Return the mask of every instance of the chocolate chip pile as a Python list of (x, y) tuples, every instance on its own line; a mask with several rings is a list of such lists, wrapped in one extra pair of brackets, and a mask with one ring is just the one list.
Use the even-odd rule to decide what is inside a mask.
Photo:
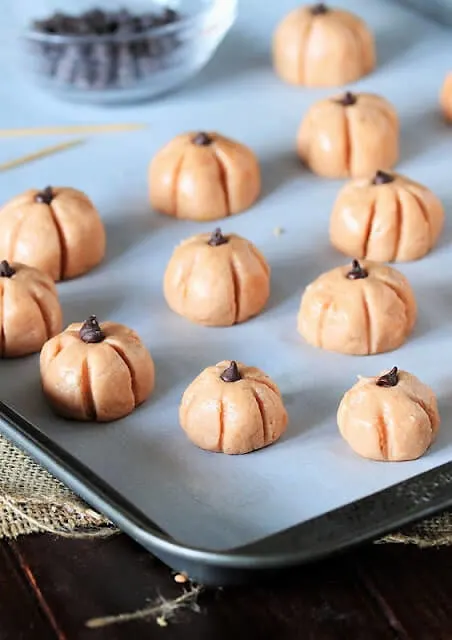
[[(61, 13), (57, 13), (43, 20), (36, 21), (31, 25), (34, 33), (50, 35), (44, 42), (37, 39), (34, 43), (39, 69), (42, 74), (59, 82), (81, 88), (96, 90), (125, 87), (154, 73), (165, 66), (168, 56), (179, 44), (177, 37), (172, 33), (157, 36), (152, 34), (154, 29), (175, 23), (181, 18), (179, 13), (169, 8), (163, 8), (160, 13), (153, 12), (137, 15), (125, 10), (111, 12), (95, 9), (77, 16)], [(72, 36), (70, 43), (52, 42), (51, 36)], [(132, 36), (143, 34), (142, 38)]]

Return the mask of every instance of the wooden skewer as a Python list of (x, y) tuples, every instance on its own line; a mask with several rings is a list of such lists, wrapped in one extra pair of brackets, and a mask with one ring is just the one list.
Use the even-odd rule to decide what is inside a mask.
[(2, 164), (0, 164), (0, 171), (5, 171), (53, 154), (71, 148), (80, 144), (86, 140), (82, 139), (77, 139), (71, 141), (46, 147), (38, 151), (12, 160)]
[(44, 127), (16, 129), (0, 129), (0, 137), (19, 137), (41, 135), (58, 135), (81, 134), (97, 134), (113, 132), (130, 131), (145, 128), (149, 125), (141, 123), (113, 123), (111, 124), (89, 125), (64, 125)]

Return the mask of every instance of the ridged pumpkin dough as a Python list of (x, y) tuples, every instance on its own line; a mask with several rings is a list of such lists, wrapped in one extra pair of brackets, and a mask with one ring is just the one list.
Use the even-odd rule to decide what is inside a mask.
[(44, 394), (56, 413), (72, 420), (106, 422), (119, 419), (129, 414), (149, 397), (153, 390), (155, 374), (153, 360), (148, 350), (134, 331), (123, 325), (111, 322), (98, 323), (95, 316), (91, 316), (86, 322), (70, 324), (64, 331), (47, 342), (42, 349), (40, 359), (41, 380)]
[(440, 105), (444, 116), (447, 121), (452, 122), (452, 72), (447, 74), (442, 85), (440, 95)]
[(247, 146), (214, 132), (193, 132), (179, 135), (161, 149), (151, 161), (149, 169), (149, 192), (151, 205), (157, 211), (176, 217), (202, 221), (222, 218), (242, 211), (250, 207), (259, 196), (261, 185), (260, 169), (256, 156)]
[(46, 341), (60, 332), (62, 327), (62, 313), (55, 285), (53, 281), (49, 276), (34, 268), (15, 262), (10, 264), (4, 260), (0, 264), (0, 355), (4, 358), (19, 357), (38, 352)]
[(237, 323), (243, 322), (262, 311), (270, 295), (270, 267), (261, 252), (249, 241), (235, 234), (223, 235), (218, 228), (213, 234), (200, 234), (187, 239), (176, 248), (168, 264), (164, 278), (164, 294), (169, 307), (178, 314), (196, 323), (213, 326), (227, 326)]
[(405, 371), (401, 371), (394, 367), (391, 371), (382, 373), (379, 377), (361, 378), (344, 396), (339, 407), (337, 417), (339, 431), (348, 444), (358, 455), (378, 461), (404, 461), (416, 459), (423, 455), (435, 439), (439, 430), (440, 420), (436, 397), (432, 390), (413, 375)]
[(313, 104), (305, 115), (298, 131), (297, 142), (298, 154), (307, 167), (317, 174), (329, 178), (362, 177), (372, 177), (378, 169), (388, 170), (397, 162), (399, 154), (399, 125), (397, 113), (392, 105), (382, 97), (375, 94), (367, 93), (353, 94), (348, 92), (343, 95), (321, 100)]
[(309, 344), (327, 350), (356, 355), (368, 355), (390, 351), (400, 347), (411, 333), (416, 320), (417, 308), (413, 292), (406, 278), (399, 272), (389, 266), (374, 262), (364, 261), (360, 263), (353, 261), (352, 267), (348, 266), (339, 267), (321, 275), (305, 289), (301, 302), (298, 318), (298, 330)]
[(353, 257), (385, 262), (396, 261), (400, 262), (416, 260), (428, 253), (437, 242), (444, 225), (444, 208), (439, 198), (426, 187), (401, 175), (378, 171), (372, 179), (359, 179), (351, 181), (341, 189), (334, 205), (330, 221), (330, 238), (332, 245), (347, 255)]
[(0, 256), (4, 256), (9, 262), (16, 261), (35, 267), (46, 273), (56, 281), (68, 279), (84, 274), (100, 263), (105, 254), (106, 242), (105, 230), (99, 214), (87, 196), (80, 191), (66, 187), (48, 187), (41, 191), (31, 189), (9, 201), (0, 211)]
[(364, 21), (352, 13), (344, 10), (331, 8), (322, 3), (310, 6), (302, 6), (290, 12), (279, 24), (273, 36), (273, 61), (276, 72), (282, 79), (291, 84), (311, 87), (344, 85), (357, 80), (374, 69), (376, 61), (374, 38)]
[(265, 447), (279, 439), (286, 429), (288, 418), (279, 389), (275, 383), (259, 369), (235, 362), (223, 361), (214, 366), (206, 368), (189, 386), (183, 395), (179, 411), (180, 423), (188, 438), (198, 447), (214, 452), (220, 452), (228, 454), (244, 454)]

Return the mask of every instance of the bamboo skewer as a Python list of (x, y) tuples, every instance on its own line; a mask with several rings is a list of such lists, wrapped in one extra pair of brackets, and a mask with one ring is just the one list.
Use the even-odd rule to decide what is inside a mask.
[(88, 125), (62, 125), (43, 127), (15, 129), (0, 129), (0, 138), (11, 137), (17, 137), (45, 135), (59, 135), (82, 134), (96, 134), (116, 132), (131, 131), (146, 128), (148, 125), (141, 123), (109, 123), (111, 124)]
[(0, 171), (5, 171), (39, 159), (59, 152), (77, 146), (85, 141), (83, 138), (46, 147), (40, 150), (15, 159), (2, 164), (0, 164)]

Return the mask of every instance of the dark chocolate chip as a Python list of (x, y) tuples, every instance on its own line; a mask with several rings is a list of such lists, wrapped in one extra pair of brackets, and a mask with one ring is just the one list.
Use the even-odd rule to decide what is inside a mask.
[(62, 16), (60, 20), (57, 24), (57, 29), (59, 34), (66, 35), (73, 35), (79, 33), (79, 26), (80, 22), (77, 18), (69, 16)]
[(55, 74), (57, 80), (63, 84), (70, 84), (73, 82), (80, 56), (79, 47), (71, 44), (67, 46), (66, 50), (62, 54), (57, 66)]
[(65, 45), (49, 45), (45, 52), (47, 63), (47, 73), (51, 76), (55, 76), (57, 73), (59, 62), (61, 57), (65, 55), (65, 51), (66, 49)]
[(5, 260), (0, 261), (0, 277), (5, 277), (9, 278), (13, 276), (16, 272), (14, 268)]
[(313, 5), (310, 10), (312, 15), (319, 15), (323, 14), (328, 13), (329, 9), (324, 3), (318, 3), (320, 4)]
[(241, 377), (236, 361), (231, 361), (230, 365), (223, 372), (219, 377), (225, 382), (233, 382), (240, 381)]
[(159, 26), (159, 22), (158, 18), (155, 14), (151, 13), (147, 14), (143, 14), (140, 18), (142, 31), (145, 31), (154, 27), (155, 27)]
[(106, 17), (105, 30), (105, 34), (112, 34), (116, 32), (118, 27), (118, 24), (114, 13), (108, 13)]
[[(128, 86), (137, 82), (139, 78), (150, 76), (166, 66), (173, 67), (180, 61), (173, 58), (182, 41), (172, 33), (159, 37), (152, 36), (152, 29), (174, 23), (181, 18), (181, 14), (169, 8), (163, 8), (159, 11), (134, 14), (127, 10), (107, 11), (95, 8), (79, 15), (56, 13), (46, 18), (32, 23), (33, 30), (43, 33), (80, 36), (85, 35), (104, 35), (115, 34), (127, 36), (131, 34), (150, 33), (149, 39), (134, 42), (123, 42), (120, 37), (116, 42), (93, 44), (89, 45), (90, 51), (86, 53), (87, 43), (73, 41), (69, 44), (44, 43), (33, 53), (37, 70), (41, 75), (53, 78), (55, 83), (61, 85), (72, 85), (80, 89), (104, 89)], [(211, 144), (206, 141), (198, 144)]]
[(399, 381), (398, 372), (398, 367), (393, 367), (390, 371), (377, 379), (376, 385), (382, 387), (393, 387), (397, 385)]
[(52, 77), (55, 73), (59, 58), (63, 49), (61, 46), (56, 47), (53, 45), (46, 43), (37, 42), (33, 43), (28, 43), (33, 62), (36, 66), (37, 72), (43, 74), (41, 75)]
[(137, 73), (139, 77), (144, 78), (148, 76), (153, 74), (159, 67), (159, 63), (158, 59), (154, 58), (151, 51), (149, 50), (149, 46), (147, 41), (143, 42), (143, 47), (146, 47), (147, 51), (145, 54), (138, 56), (137, 61)]
[(143, 26), (141, 18), (141, 16), (135, 16), (133, 19), (132, 23), (133, 27), (133, 31), (134, 33), (139, 34), (143, 32)]
[(165, 8), (164, 12), (163, 13), (163, 18), (166, 22), (167, 23), (171, 23), (175, 21), (179, 18), (179, 16), (178, 12), (173, 9), (169, 8)]
[(122, 24), (130, 22), (133, 19), (133, 15), (126, 9), (121, 9), (115, 14), (115, 18), (118, 23)]
[(192, 140), (193, 144), (200, 146), (207, 146), (211, 144), (212, 144), (213, 140), (212, 139), (207, 133), (203, 132), (199, 132)]
[(208, 242), (209, 245), (215, 247), (224, 244), (228, 243), (228, 238), (223, 235), (220, 228), (216, 228), (213, 232)]
[(137, 29), (135, 21), (133, 17), (129, 15), (127, 18), (123, 18), (118, 21), (116, 32), (122, 34), (130, 34), (137, 33)]
[(173, 52), (178, 42), (171, 36), (165, 36), (167, 37), (157, 39), (160, 42), (161, 52), (163, 59), (168, 58), (168, 55)]
[(68, 17), (67, 15), (60, 12), (57, 12), (52, 16), (51, 21), (53, 22), (54, 28), (56, 33), (63, 34), (65, 33), (65, 27), (66, 21)]
[(117, 57), (117, 80), (120, 86), (129, 86), (137, 77), (137, 67), (136, 60), (130, 48), (129, 44), (126, 43), (119, 46)]
[(89, 25), (91, 33), (101, 35), (107, 33), (107, 14), (102, 10), (98, 9), (94, 9), (84, 13), (79, 19)]
[(91, 25), (87, 22), (83, 20), (79, 19), (74, 19), (75, 23), (74, 28), (74, 34), (77, 35), (93, 35), (91, 27)]
[(51, 203), (55, 196), (55, 194), (54, 194), (51, 186), (47, 186), (45, 189), (37, 193), (35, 197), (35, 201), (38, 203), (43, 203), (49, 205)]
[(396, 179), (392, 175), (380, 170), (378, 170), (375, 175), (372, 181), (373, 186), (374, 185), (381, 185), (390, 183), (394, 181)]
[(113, 54), (111, 45), (107, 43), (100, 43), (93, 45), (91, 51), (91, 55), (89, 61), (90, 68), (91, 86), (96, 89), (102, 89), (107, 87), (110, 79), (112, 67)]
[(92, 315), (84, 322), (79, 332), (79, 335), (82, 341), (86, 343), (99, 343), (105, 339), (105, 335), (100, 326), (97, 320), (96, 316)]
[(32, 29), (38, 32), (43, 33), (51, 33), (52, 31), (52, 25), (51, 21), (47, 19), (48, 20), (38, 20), (33, 22), (32, 25)]
[(350, 92), (346, 92), (343, 96), (343, 97), (338, 100), (339, 103), (344, 106), (353, 106), (357, 101), (357, 96), (354, 94)]
[(74, 86), (84, 89), (90, 88), (92, 83), (93, 75), (93, 69), (91, 61), (89, 57), (84, 54), (83, 56), (81, 55), (78, 61), (75, 71), (73, 81)]
[(368, 272), (364, 269), (363, 269), (358, 261), (359, 260), (353, 260), (352, 263), (352, 269), (347, 273), (346, 277), (351, 280), (362, 279), (367, 278), (368, 276)]
[(131, 44), (131, 49), (133, 50), (134, 54), (137, 58), (137, 62), (141, 59), (149, 55), (149, 52), (147, 40), (145, 38), (138, 40), (133, 43), (133, 48)]

